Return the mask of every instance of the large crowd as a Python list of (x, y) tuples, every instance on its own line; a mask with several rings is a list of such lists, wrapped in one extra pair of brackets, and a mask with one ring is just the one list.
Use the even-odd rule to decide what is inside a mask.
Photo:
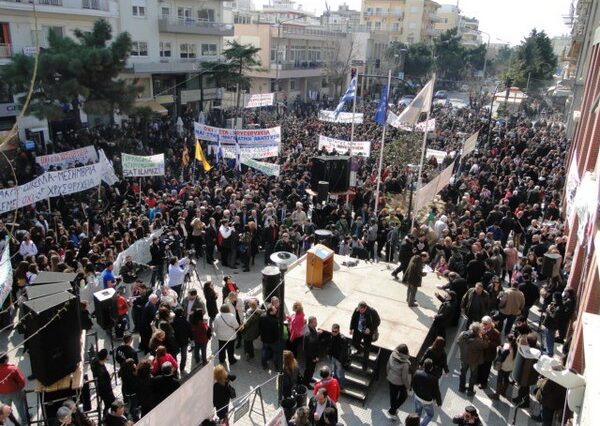
[[(12, 255), (14, 286), (2, 309), (2, 327), (18, 323), (17, 309), (27, 288), (41, 271), (75, 272), (84, 328), (94, 328), (94, 292), (108, 287), (117, 289), (117, 315), (107, 331), (119, 341), (115, 350), (120, 389), (113, 387), (108, 349), (99, 350), (90, 364), (107, 426), (137, 421), (177, 389), (189, 365), (209, 363), (211, 338), (218, 341), (217, 367), (214, 372), (214, 403), (219, 421), (226, 422), (230, 400), (236, 396), (230, 366), (238, 361), (237, 351), (252, 362), (259, 339), (261, 367), (283, 369), (283, 398), (289, 398), (299, 384), (315, 391), (307, 407), (300, 407), (291, 421), (294, 425), (337, 425), (337, 403), (350, 350), (367, 355), (380, 318), (367, 301), (359, 303), (351, 322), (323, 332), (298, 301), (288, 314), (285, 338), (280, 335), (279, 300), (244, 299), (231, 276), (236, 269), (261, 269), (276, 250), (302, 255), (315, 243), (315, 231), (323, 227), (333, 232), (329, 244), (337, 253), (372, 259), (386, 258), (399, 264), (390, 277), (408, 284), (408, 306), (419, 309), (415, 299), (426, 265), (445, 281), (437, 295), (441, 305), (432, 325), (431, 343), (414, 372), (407, 346), (401, 344), (391, 353), (386, 372), (390, 390), (390, 408), (385, 414), (393, 418), (413, 390), (415, 405), (405, 423), (425, 425), (434, 417), (434, 404), (442, 405), (438, 379), (449, 372), (445, 349), (446, 330), (466, 319), (467, 330), (457, 334), (461, 363), (458, 391), (470, 394), (489, 386), (492, 368), (497, 372), (493, 398), (504, 398), (511, 383), (519, 388), (518, 398), (508, 402), (528, 407), (531, 383), (514, 383), (510, 377), (517, 351), (539, 349), (552, 357), (557, 342), (563, 342), (562, 355), (568, 350), (568, 327), (576, 303), (574, 294), (565, 284), (570, 264), (560, 214), (565, 172), (566, 139), (563, 126), (519, 115), (487, 124), (488, 111), (470, 106), (455, 108), (447, 104), (434, 107), (437, 128), (430, 136), (428, 148), (459, 152), (464, 138), (480, 129), (479, 149), (457, 162), (457, 173), (441, 194), (441, 202), (411, 224), (404, 211), (388, 207), (394, 195), (408, 191), (410, 170), (389, 160), (384, 166), (379, 206), (375, 207), (376, 155), (358, 159), (357, 186), (347, 206), (344, 197), (329, 200), (316, 221), (310, 187), (311, 158), (317, 153), (317, 134), (349, 140), (350, 126), (319, 121), (316, 113), (327, 105), (297, 102), (281, 118), (273, 111), (244, 112), (244, 122), (265, 128), (281, 124), (280, 177), (270, 177), (245, 167), (239, 174), (232, 163), (225, 160), (206, 173), (185, 159), (186, 152), (193, 152), (193, 116), (184, 115), (179, 126), (166, 118), (69, 131), (56, 135), (50, 148), (57, 152), (91, 144), (105, 150), (118, 172), (121, 152), (146, 155), (165, 152), (166, 176), (129, 180), (33, 205), (3, 215), (0, 236)], [(6, 356), (0, 360), (0, 398), (5, 404), (1, 416), (13, 402), (22, 424), (30, 417), (24, 404), (25, 378)], [(40, 173), (30, 152), (17, 152), (13, 160), (14, 170), (2, 169), (3, 187), (24, 183)], [(113, 273), (118, 254), (159, 229), (150, 246), (151, 261), (142, 264), (129, 258)], [(551, 382), (538, 383), (542, 420), (547, 426), (562, 403)], [(204, 280), (198, 289), (187, 283), (195, 278), (195, 261), (217, 264), (226, 272), (222, 284)], [(376, 153), (382, 129), (370, 119), (372, 108), (365, 108), (365, 123), (356, 126), (355, 140), (370, 140)], [(68, 401), (56, 413), (57, 424), (89, 424), (75, 403)], [(440, 165), (435, 158), (427, 159), (423, 173), (424, 182), (453, 160), (448, 156)], [(453, 420), (458, 424), (479, 424), (477, 410), (471, 406)], [(532, 306), (544, 313), (538, 325), (531, 322)], [(391, 128), (387, 142), (393, 144), (401, 131)], [(543, 261), (549, 253), (555, 261), (549, 271)], [(319, 364), (320, 381), (312, 379)], [(283, 361), (276, 356), (284, 343)], [(340, 334), (349, 327), (350, 340)], [(5, 380), (7, 375), (17, 376), (20, 380)]]

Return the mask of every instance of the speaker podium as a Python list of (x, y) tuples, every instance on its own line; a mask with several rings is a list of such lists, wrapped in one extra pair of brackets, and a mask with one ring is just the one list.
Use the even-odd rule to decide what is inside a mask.
[(318, 244), (307, 251), (307, 259), (306, 282), (308, 286), (313, 287), (322, 288), (327, 282), (331, 281), (333, 277), (334, 255), (334, 251), (324, 245)]

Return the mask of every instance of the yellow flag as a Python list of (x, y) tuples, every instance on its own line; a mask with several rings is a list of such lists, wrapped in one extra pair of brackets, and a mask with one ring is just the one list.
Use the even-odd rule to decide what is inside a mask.
[(211, 165), (208, 162), (205, 157), (201, 146), (198, 140), (196, 140), (195, 151), (195, 159), (200, 162), (203, 166), (204, 170), (207, 172), (211, 169)]

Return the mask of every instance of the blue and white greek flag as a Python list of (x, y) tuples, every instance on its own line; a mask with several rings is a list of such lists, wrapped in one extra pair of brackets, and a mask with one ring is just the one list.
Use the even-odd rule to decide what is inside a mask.
[(354, 77), (351, 81), (345, 93), (341, 98), (339, 103), (335, 110), (335, 116), (336, 120), (343, 108), (345, 103), (353, 100), (356, 95), (357, 81), (357, 77)]

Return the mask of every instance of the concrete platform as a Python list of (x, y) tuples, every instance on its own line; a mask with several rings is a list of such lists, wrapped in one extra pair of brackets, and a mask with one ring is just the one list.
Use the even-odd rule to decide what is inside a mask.
[(379, 330), (380, 338), (374, 345), (387, 350), (392, 350), (400, 343), (407, 343), (411, 356), (417, 355), (428, 333), (440, 303), (434, 295), (436, 285), (443, 282), (430, 272), (423, 280), (423, 285), (419, 290), (416, 299), (420, 306), (416, 308), (409, 308), (406, 301), (407, 286), (391, 278), (391, 272), (395, 266), (384, 263), (372, 263), (361, 261), (354, 267), (343, 266), (346, 257), (335, 255), (333, 280), (321, 288), (309, 288), (306, 284), (306, 259), (302, 258), (286, 273), (285, 302), (288, 312), (297, 300), (303, 304), (305, 314), (317, 316), (319, 328), (330, 330), (333, 323), (339, 323), (343, 334), (348, 336), (351, 317), (359, 302), (363, 300), (376, 309), (381, 319)]

